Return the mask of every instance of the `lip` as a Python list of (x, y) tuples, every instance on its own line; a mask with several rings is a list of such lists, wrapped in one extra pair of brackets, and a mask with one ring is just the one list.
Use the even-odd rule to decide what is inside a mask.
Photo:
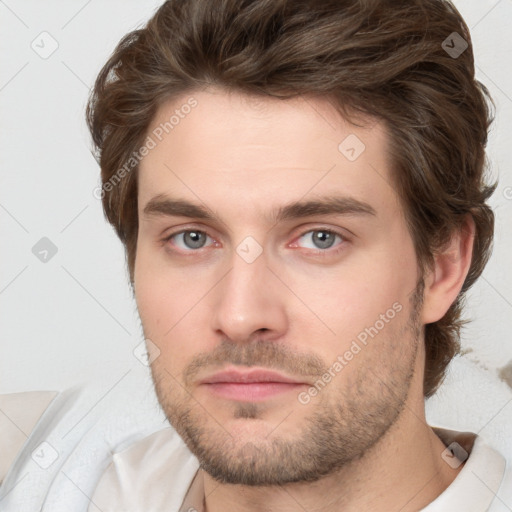
[(231, 369), (219, 372), (202, 380), (201, 384), (234, 383), (244, 384), (259, 383), (276, 383), (299, 384), (304, 384), (304, 382), (298, 381), (273, 371), (261, 369), (256, 369), (243, 371), (241, 370)]
[(201, 383), (214, 395), (221, 398), (240, 401), (250, 401), (254, 402), (261, 401), (277, 395), (295, 390), (308, 384), (293, 379), (273, 371), (258, 369), (243, 371), (231, 369), (217, 373), (202, 380)]

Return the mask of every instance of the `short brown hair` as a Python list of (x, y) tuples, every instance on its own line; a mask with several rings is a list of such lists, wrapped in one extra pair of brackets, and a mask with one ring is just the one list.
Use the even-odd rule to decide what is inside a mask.
[(495, 217), (486, 202), (496, 187), (485, 182), (487, 133), (492, 120), (492, 101), (486, 88), (475, 79), (473, 52), (468, 28), (455, 7), (446, 0), (220, 0), (168, 0), (158, 10), (145, 27), (125, 35), (98, 76), (87, 107), (87, 118), (101, 170), (103, 208), (108, 221), (113, 225), (125, 248), (132, 283), (138, 230), (137, 203), (137, 165), (127, 169), (126, 164), (143, 143), (156, 110), (162, 103), (211, 85), (248, 94), (286, 99), (306, 94), (330, 99), (345, 117), (360, 113), (383, 121), (389, 132), (395, 187), (401, 199), (421, 270), (432, 265), (434, 255), (471, 214), (477, 228), (472, 263), (461, 292), (442, 320), (425, 326), (426, 362), (423, 394), (429, 398), (441, 384), (450, 360), (459, 352), (464, 294), (480, 275), (490, 255)]

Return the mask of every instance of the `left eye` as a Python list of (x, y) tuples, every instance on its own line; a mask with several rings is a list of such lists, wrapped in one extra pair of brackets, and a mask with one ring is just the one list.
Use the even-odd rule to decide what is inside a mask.
[(342, 237), (336, 233), (331, 231), (325, 230), (314, 230), (308, 232), (304, 234), (297, 240), (303, 244), (308, 243), (313, 245), (305, 246), (306, 248), (315, 249), (328, 249), (332, 247), (337, 239), (340, 241), (343, 241)]
[(213, 240), (206, 233), (198, 230), (188, 230), (190, 231), (185, 231), (171, 235), (167, 240), (174, 240), (174, 245), (183, 250), (190, 250), (199, 249), (204, 247), (208, 239)]

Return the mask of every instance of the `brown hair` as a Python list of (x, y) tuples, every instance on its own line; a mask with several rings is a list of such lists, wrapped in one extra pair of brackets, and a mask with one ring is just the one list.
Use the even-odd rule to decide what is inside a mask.
[(103, 187), (101, 194), (105, 214), (125, 246), (131, 282), (133, 278), (138, 228), (137, 205), (137, 162), (132, 158), (144, 143), (151, 122), (160, 104), (211, 85), (255, 95), (287, 99), (303, 94), (329, 98), (346, 118), (355, 113), (372, 116), (384, 122), (390, 135), (395, 187), (401, 199), (421, 271), (432, 265), (434, 255), (471, 214), (477, 228), (471, 267), (458, 298), (440, 321), (425, 326), (426, 362), (423, 394), (429, 398), (441, 384), (451, 358), (460, 351), (461, 316), (464, 294), (481, 274), (490, 254), (495, 217), (485, 202), (497, 186), (485, 184), (485, 147), (492, 116), (489, 91), (474, 78), (474, 60), (469, 31), (460, 14), (448, 0), (220, 0), (168, 0), (158, 10), (145, 27), (125, 35), (98, 76), (87, 107), (87, 118), (101, 170)]

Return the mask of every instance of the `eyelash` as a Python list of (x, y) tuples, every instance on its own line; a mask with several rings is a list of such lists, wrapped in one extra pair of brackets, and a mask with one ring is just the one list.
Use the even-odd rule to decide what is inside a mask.
[[(299, 234), (294, 240), (298, 240), (308, 233), (321, 232), (331, 234), (341, 238), (341, 242), (336, 246), (325, 249), (324, 250), (320, 249), (315, 250), (313, 249), (307, 249), (308, 253), (317, 256), (324, 257), (336, 255), (344, 248), (345, 244), (348, 240), (346, 236), (340, 232), (332, 229), (319, 227), (320, 228), (310, 229)], [(174, 236), (192, 232), (205, 234), (208, 237), (214, 240), (207, 232), (203, 230), (190, 228), (175, 232), (165, 237), (162, 241), (165, 244), (169, 243)], [(176, 250), (182, 255), (187, 255), (188, 252), (191, 255), (200, 251), (206, 247), (202, 247), (197, 249), (190, 249), (185, 251), (180, 249)]]

